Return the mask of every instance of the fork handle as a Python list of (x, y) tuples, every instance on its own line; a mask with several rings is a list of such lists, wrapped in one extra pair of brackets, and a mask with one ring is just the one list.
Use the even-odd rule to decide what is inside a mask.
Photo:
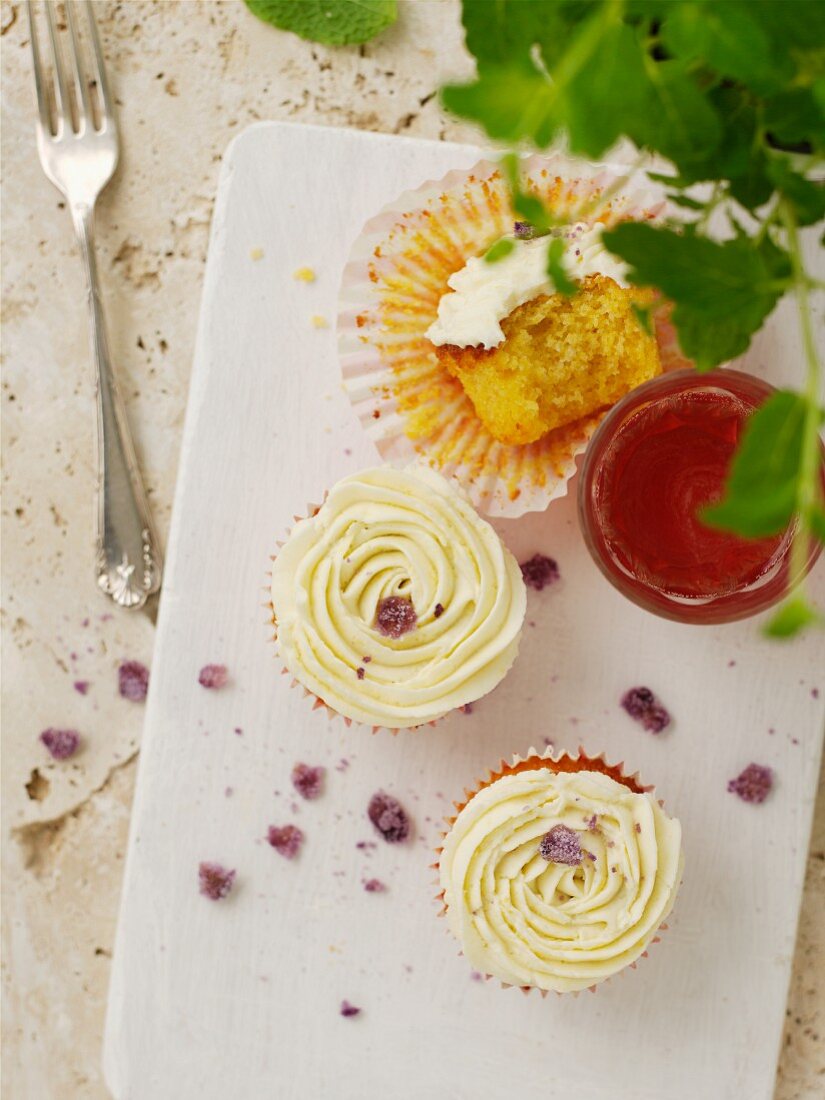
[(92, 206), (79, 204), (72, 207), (72, 215), (79, 242), (86, 277), (90, 318), (92, 354), (96, 370), (98, 487), (96, 513), (96, 570), (98, 587), (123, 608), (140, 608), (161, 585), (162, 559), (139, 472), (124, 405), (113, 373), (99, 288), (94, 248), (94, 211)]

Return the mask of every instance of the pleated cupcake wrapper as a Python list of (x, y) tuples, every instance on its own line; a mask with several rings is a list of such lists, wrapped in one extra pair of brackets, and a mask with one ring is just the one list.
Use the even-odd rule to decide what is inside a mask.
[[(325, 712), (328, 718), (340, 718), (348, 728), (354, 725), (369, 728), (374, 735), (383, 729), (395, 735), (401, 732), (414, 732), (437, 725), (441, 718), (435, 719), (417, 726), (398, 728), (379, 725), (370, 726), (341, 714), (315, 693), (306, 687), (282, 664), (281, 675), (290, 677), (290, 687), (301, 692), (303, 696), (310, 704), (312, 712)], [(269, 614), (265, 624), (272, 630), (269, 640), (276, 648), (276, 660), (281, 661), (278, 647), (277, 616), (271, 597), (271, 584), (267, 583), (264, 587), (267, 597), (264, 606)], [(297, 523), (306, 518), (312, 518), (319, 512), (322, 504), (309, 503), (304, 516), (298, 515), (293, 516), (293, 522)], [(282, 548), (289, 536), (291, 529), (288, 529), (283, 538), (276, 542), (277, 551)], [(270, 562), (274, 562), (278, 558), (277, 553), (270, 555)], [(267, 571), (266, 575), (268, 583), (271, 578), (271, 571)]]
[[(549, 748), (542, 753), (531, 746), (526, 756), (515, 755), (510, 764), (502, 758), (496, 770), (490, 770), (487, 779), (479, 779), (473, 789), (465, 788), (463, 801), (453, 803), (456, 814), (445, 819), (447, 827), (442, 833), (442, 839), (446, 838), (461, 811), (479, 792), (505, 776), (521, 772), (546, 768), (559, 772), (596, 771), (608, 776), (638, 794), (653, 793), (653, 785), (643, 785), (637, 772), (630, 775), (624, 774), (624, 761), (612, 765), (608, 763), (603, 753), (595, 757), (590, 757), (581, 745), (576, 756), (563, 752), (556, 755), (553, 749)], [(660, 933), (667, 931), (669, 926), (666, 920), (660, 925), (639, 958), (609, 977), (583, 990), (573, 991), (572, 995), (577, 996), (582, 992), (596, 993), (597, 989), (628, 969), (636, 969), (639, 961), (648, 957), (650, 945), (659, 943), (661, 939)], [(435, 850), (436, 862), (430, 866), (436, 873), (436, 901), (440, 904), (439, 917), (444, 917), (448, 911), (438, 877), (443, 846)], [(572, 994), (541, 989), (535, 986), (516, 986), (500, 981), (501, 989), (518, 988), (525, 994), (536, 990), (544, 998), (552, 991), (558, 996), (568, 996)], [(495, 975), (481, 974), (484, 981), (495, 980)], [(664, 802), (660, 799), (657, 803), (664, 809)]]
[[(344, 387), (362, 425), (386, 461), (409, 460), (418, 455), (444, 475), (458, 480), (478, 510), (492, 516), (514, 517), (544, 509), (553, 499), (565, 495), (577, 461), (607, 410), (552, 431), (535, 443), (517, 446), (501, 444), (488, 433), (459, 382), (440, 364), (426, 335), (450, 276), (502, 235), (512, 233), (514, 218), (505, 181), (495, 163), (482, 161), (470, 170), (456, 170), (405, 193), (369, 221), (353, 245), (342, 279), (337, 326)], [(619, 166), (587, 166), (564, 157), (531, 157), (522, 163), (530, 187), (559, 216), (574, 222), (581, 213), (590, 221), (611, 225), (624, 220), (652, 220), (665, 210), (663, 192), (638, 171), (630, 174)], [(657, 313), (657, 336), (665, 369), (686, 364), (661, 309)], [(619, 193), (605, 201), (605, 192), (626, 175), (628, 180)]]

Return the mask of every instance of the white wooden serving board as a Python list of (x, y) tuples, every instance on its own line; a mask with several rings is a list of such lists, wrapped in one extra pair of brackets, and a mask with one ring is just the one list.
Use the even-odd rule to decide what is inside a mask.
[[(312, 313), (334, 320), (339, 274), (362, 222), (403, 191), (479, 159), (476, 148), (285, 124), (262, 124), (243, 133), (227, 152), (217, 200), (155, 652), (110, 997), (105, 1050), (105, 1074), (116, 1100), (350, 1100), (534, 1096), (586, 1100), (758, 1100), (772, 1095), (821, 747), (825, 690), (822, 639), (813, 636), (781, 646), (762, 639), (756, 621), (716, 628), (687, 627), (656, 619), (623, 600), (602, 578), (583, 547), (570, 496), (542, 514), (496, 525), (519, 558), (541, 550), (558, 559), (563, 581), (542, 593), (531, 592), (520, 658), (502, 686), (474, 708), (420, 732), (375, 735), (313, 711), (278, 671), (261, 604), (268, 556), (287, 524), (336, 479), (377, 461), (339, 386), (334, 329), (313, 329)], [(562, 748), (584, 747), (639, 769), (685, 826), (685, 882), (664, 939), (639, 966), (589, 994), (545, 999), (474, 980), (436, 913), (430, 855), (451, 800), (498, 758), (542, 744), (546, 736)], [(797, 377), (801, 360), (792, 307), (787, 303), (757, 340), (744, 366), (777, 382)], [(364, 853), (355, 843), (374, 838), (364, 810), (369, 797), (379, 787), (395, 793), (415, 815), (415, 842)], [(659, 738), (643, 732), (617, 705), (623, 690), (638, 683), (652, 687), (671, 710), (676, 724)], [(726, 792), (726, 781), (753, 759), (776, 769), (777, 786), (764, 806), (749, 806)], [(288, 774), (297, 760), (328, 765), (324, 798), (293, 809)], [(212, 903), (197, 894), (197, 866), (207, 858), (237, 869), (236, 889), (226, 901)], [(307, 845), (292, 864), (262, 841), (268, 825), (292, 821), (306, 831)], [(198, 686), (197, 671), (208, 661), (228, 664), (232, 683), (219, 693)], [(389, 884), (386, 894), (366, 894), (361, 881), (375, 875)], [(317, 269), (316, 284), (298, 283), (291, 274), (303, 264)], [(364, 1009), (355, 1020), (338, 1015), (344, 997)], [(813, 585), (824, 596), (821, 567)]]

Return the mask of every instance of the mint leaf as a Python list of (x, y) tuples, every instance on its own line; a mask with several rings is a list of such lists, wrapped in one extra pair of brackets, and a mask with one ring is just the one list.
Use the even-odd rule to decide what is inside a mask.
[(441, 89), (441, 99), (444, 106), (455, 114), (481, 124), (491, 138), (514, 145), (525, 139), (531, 140), (541, 148), (550, 143), (556, 130), (557, 121), (554, 115), (556, 93), (548, 80), (536, 70), (512, 65), (486, 65), (475, 82), (462, 85), (447, 85)]
[(750, 239), (739, 237), (723, 243), (642, 223), (624, 223), (602, 234), (605, 246), (629, 265), (631, 281), (637, 285), (658, 287), (676, 304), (672, 316), (683, 352), (694, 360), (699, 370), (707, 370), (744, 352), (750, 341), (785, 290), (784, 282), (790, 278), (790, 263), (785, 253), (766, 242), (759, 248)]
[(397, 17), (397, 0), (245, 0), (248, 7), (258, 18), (283, 30), (290, 31), (307, 40), (333, 46), (359, 44), (368, 41), (392, 25)]
[(798, 594), (792, 596), (785, 602), (764, 627), (764, 634), (769, 637), (777, 639), (787, 639), (799, 633), (808, 626), (822, 624), (822, 618), (807, 602), (803, 596)]
[(578, 289), (577, 284), (570, 279), (563, 264), (565, 249), (564, 241), (557, 237), (550, 241), (547, 258), (547, 274), (557, 292), (568, 297), (574, 296)]
[(631, 309), (640, 326), (645, 333), (651, 337), (654, 333), (654, 326), (652, 314), (652, 310), (650, 306), (642, 306), (637, 303), (631, 303)]
[(462, 19), (467, 47), (480, 63), (507, 64), (520, 58), (529, 59), (530, 50), (535, 45), (539, 46), (546, 63), (551, 65), (563, 48), (566, 34), (569, 28), (565, 16), (575, 14), (574, 6), (554, 0), (531, 0), (527, 2), (509, 2), (505, 0), (462, 0)]
[(789, 391), (778, 391), (750, 417), (737, 450), (725, 488), (725, 496), (718, 504), (704, 510), (702, 517), (709, 525), (732, 531), (745, 537), (756, 538), (777, 534), (785, 530), (794, 516), (798, 501), (804, 423), (807, 412), (807, 402), (803, 396)]
[(797, 223), (802, 226), (813, 225), (825, 217), (825, 184), (809, 180), (802, 175), (794, 171), (788, 159), (784, 157), (774, 157), (767, 166), (768, 175), (778, 189), (793, 205)]
[(767, 132), (775, 139), (787, 144), (793, 144), (808, 141), (815, 147), (821, 149), (825, 143), (825, 104), (819, 100), (818, 82), (810, 88), (795, 88), (776, 95), (767, 101), (764, 108), (764, 125)]
[(515, 245), (513, 240), (505, 237), (502, 237), (491, 245), (483, 257), (487, 263), (495, 263), (502, 259), (511, 253)]

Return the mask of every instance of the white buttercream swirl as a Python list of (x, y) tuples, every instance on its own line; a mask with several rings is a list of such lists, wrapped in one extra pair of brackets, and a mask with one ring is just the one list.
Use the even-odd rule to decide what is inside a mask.
[[(471, 257), (463, 267), (450, 276), (448, 283), (450, 289), (439, 301), (437, 318), (425, 334), (437, 346), (448, 344), (459, 347), (480, 346), (489, 349), (497, 346), (506, 339), (500, 322), (520, 305), (542, 294), (553, 294), (555, 289), (547, 274), (547, 256), (550, 238), (546, 236), (530, 240), (514, 240), (512, 249), (506, 257), (491, 263), (480, 257)], [(552, 231), (552, 235), (565, 239), (565, 250), (561, 262), (569, 278), (579, 281), (592, 274), (606, 275), (625, 288), (627, 284), (627, 266), (604, 248), (601, 236), (603, 227), (599, 222), (592, 226), (577, 224)]]
[[(366, 724), (402, 728), (424, 724), (489, 692), (503, 678), (516, 657), (527, 599), (518, 565), (490, 525), (437, 474), (423, 467), (403, 470), (380, 466), (337, 482), (316, 516), (298, 522), (273, 564), (271, 593), (277, 625), (277, 644), (286, 667), (301, 684), (342, 715)], [(388, 596), (412, 600), (418, 625), (399, 637), (386, 637), (375, 626), (379, 606)]]
[[(559, 992), (579, 991), (599, 983), (638, 959), (672, 908), (682, 873), (681, 828), (678, 821), (668, 817), (651, 794), (635, 793), (609, 776), (594, 771), (558, 772), (539, 767), (504, 776), (474, 795), (458, 815), (445, 840), (439, 866), (447, 919), (472, 967), (509, 984)], [(545, 860), (538, 850), (543, 837), (558, 824), (576, 832), (581, 845), (582, 861), (577, 867)]]

